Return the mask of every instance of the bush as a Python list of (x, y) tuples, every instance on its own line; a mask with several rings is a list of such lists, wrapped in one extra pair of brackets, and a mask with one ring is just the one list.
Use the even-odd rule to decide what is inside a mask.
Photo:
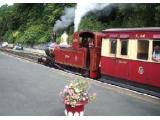
[(17, 31), (17, 33), (15, 37), (15, 43), (23, 43), (24, 41), (24, 36), (23, 35), (24, 33), (20, 31)]
[(45, 35), (40, 38), (37, 43), (40, 44), (40, 43), (44, 43), (49, 42), (50, 38), (50, 36), (45, 34)]
[(32, 25), (27, 29), (26, 30), (24, 33), (23, 37), (24, 39), (24, 43), (29, 43), (33, 44), (37, 42), (44, 34), (44, 25), (40, 24), (42, 25)]
[(9, 43), (14, 43), (15, 39), (13, 36), (13, 32), (11, 31), (7, 31), (3, 37), (3, 39)]

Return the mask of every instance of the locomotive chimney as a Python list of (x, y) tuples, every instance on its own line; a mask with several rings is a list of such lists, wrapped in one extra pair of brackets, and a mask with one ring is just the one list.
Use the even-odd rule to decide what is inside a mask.
[(65, 31), (61, 36), (61, 41), (59, 45), (62, 46), (68, 46), (68, 35)]
[(53, 44), (54, 43), (56, 42), (56, 32), (53, 32), (51, 36)]

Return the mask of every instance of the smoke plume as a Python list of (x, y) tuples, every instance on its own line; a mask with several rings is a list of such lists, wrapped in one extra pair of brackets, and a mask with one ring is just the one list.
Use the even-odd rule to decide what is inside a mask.
[(60, 18), (60, 20), (57, 20), (53, 28), (54, 31), (62, 30), (66, 28), (73, 23), (73, 22), (75, 15), (75, 8), (74, 7), (72, 8), (65, 8), (64, 13)]
[[(75, 33), (77, 31), (82, 18), (87, 14), (90, 12), (96, 13), (98, 17), (99, 16), (103, 14), (109, 15), (108, 14), (109, 12), (107, 11), (111, 11), (110, 6), (109, 8), (109, 3), (77, 3), (77, 4), (76, 8), (72, 7), (73, 8), (65, 8), (64, 13), (60, 18), (60, 20), (57, 20), (53, 28), (54, 31), (64, 30), (66, 28), (73, 23), (74, 23), (74, 29)], [(97, 12), (102, 10), (106, 12), (105, 13), (103, 12)]]
[(104, 4), (100, 3), (78, 3), (75, 11), (74, 27), (74, 29), (75, 33), (77, 31), (82, 18), (89, 12), (102, 10), (103, 9), (109, 5), (109, 3), (102, 3)]

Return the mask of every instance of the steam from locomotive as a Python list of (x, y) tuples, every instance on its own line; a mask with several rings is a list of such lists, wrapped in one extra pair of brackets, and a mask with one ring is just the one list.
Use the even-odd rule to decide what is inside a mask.
[[(72, 7), (73, 8), (65, 8), (64, 13), (60, 18), (60, 20), (57, 20), (53, 28), (53, 31), (57, 31), (66, 29), (69, 26), (73, 23), (74, 23), (74, 32), (76, 32), (77, 31), (82, 18), (88, 13), (90, 12), (94, 12), (102, 10), (106, 8), (109, 8), (109, 9), (105, 9), (108, 11), (110, 11), (110, 10), (109, 6), (111, 4), (107, 3), (102, 3), (104, 4), (100, 3), (77, 3), (77, 4), (76, 8)], [(104, 13), (108, 15), (109, 12), (106, 12)]]
[(66, 28), (73, 23), (73, 22), (75, 15), (75, 8), (65, 8), (64, 13), (60, 18), (60, 20), (57, 20), (53, 28), (53, 32), (54, 31), (62, 30)]
[(108, 3), (103, 3), (105, 4), (99, 3), (78, 3), (76, 7), (75, 13), (74, 24), (74, 32), (76, 32), (77, 31), (82, 18), (89, 12), (100, 10), (102, 10), (110, 4)]

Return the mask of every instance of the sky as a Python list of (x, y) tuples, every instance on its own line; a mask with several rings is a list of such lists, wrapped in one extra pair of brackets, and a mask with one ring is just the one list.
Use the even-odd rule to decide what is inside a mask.
[(0, 6), (7, 4), (9, 5), (13, 5), (13, 3), (0, 3)]
[(9, 5), (13, 5), (13, 3), (78, 3), (82, 2), (89, 3), (160, 3), (160, 0), (111, 0), (113, 1), (109, 0), (86, 0), (88, 1), (84, 0), (26, 0), (28, 1), (24, 0), (7, 0), (3, 1), (3, 0), (0, 2), (0, 7), (3, 5), (7, 4)]
[(87, 3), (85, 2), (90, 3), (160, 3), (160, 0), (86, 0), (88, 1), (84, 0), (26, 0), (28, 1), (24, 0), (1, 0), (0, 2), (0, 6), (1, 6), (7, 3), (9, 5), (13, 5), (13, 3), (78, 3), (83, 2)]

